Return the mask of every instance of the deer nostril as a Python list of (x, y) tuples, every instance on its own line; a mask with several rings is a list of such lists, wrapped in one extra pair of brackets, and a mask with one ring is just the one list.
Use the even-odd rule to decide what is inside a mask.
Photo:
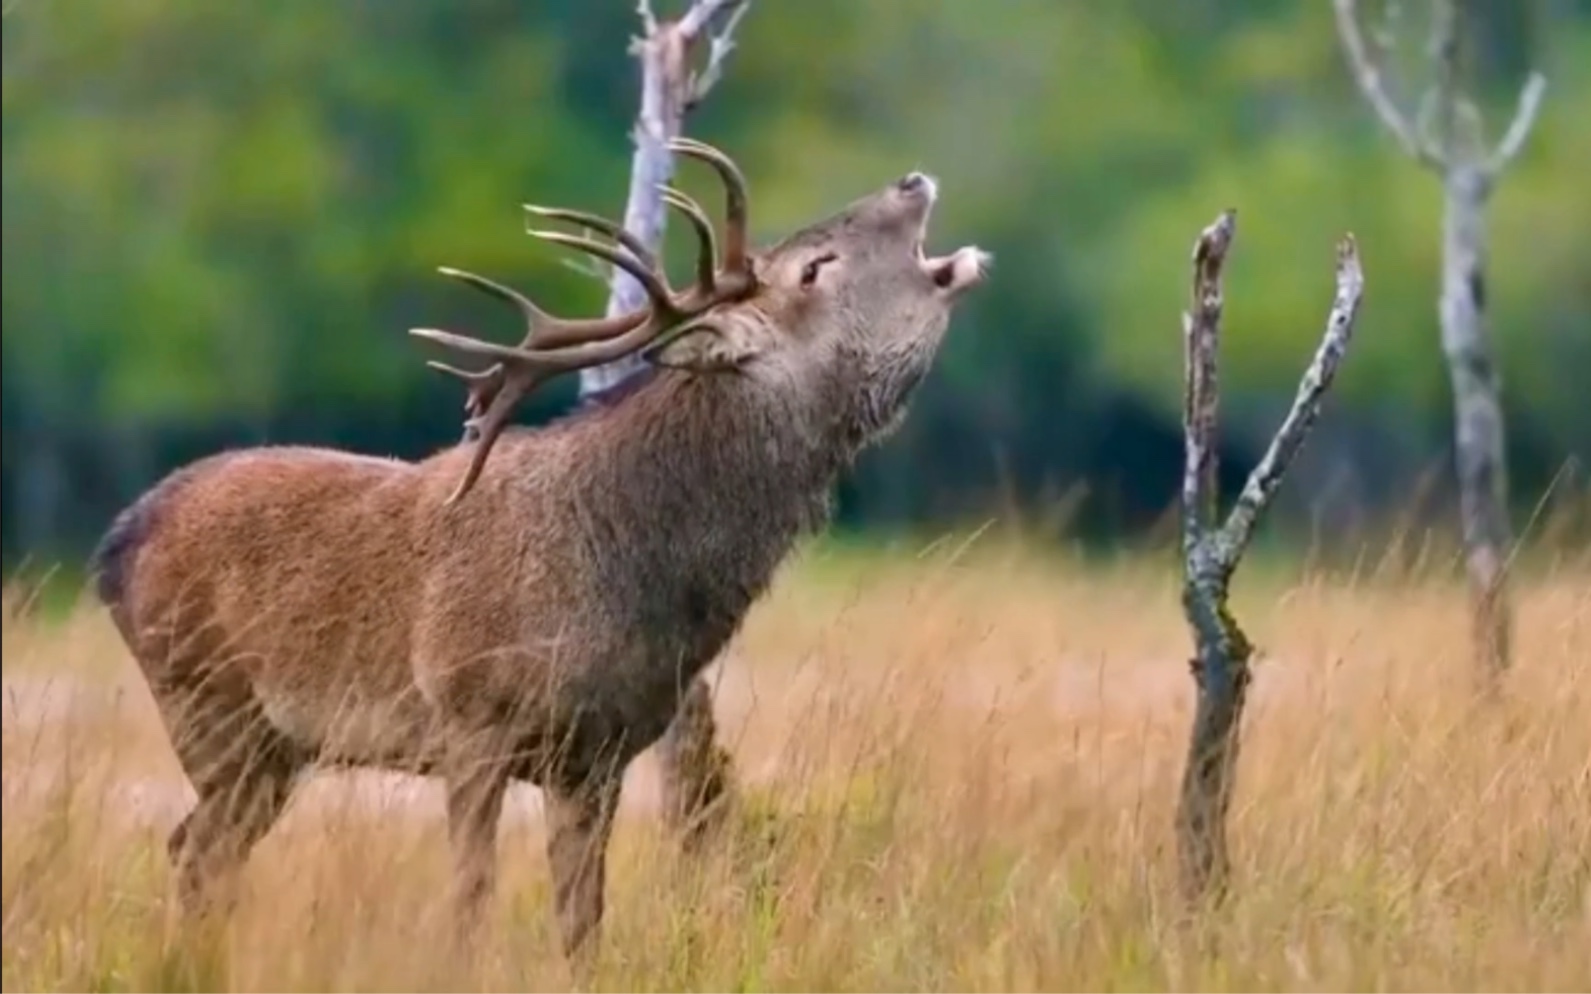
[(937, 188), (937, 182), (932, 175), (915, 170), (897, 180), (894, 186), (898, 192), (914, 200), (922, 200), (930, 203), (936, 198)]

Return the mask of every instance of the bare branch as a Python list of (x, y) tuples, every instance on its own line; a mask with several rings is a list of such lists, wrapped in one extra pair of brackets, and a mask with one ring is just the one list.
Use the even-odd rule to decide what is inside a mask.
[[(658, 20), (650, 0), (638, 0), (637, 11), (645, 34), (631, 45), (642, 69), (640, 103), (634, 129), (635, 148), (623, 228), (634, 240), (654, 253), (660, 250), (664, 237), (667, 209), (661, 190), (671, 180), (674, 165), (667, 143), (682, 133), (684, 115), (722, 74), (722, 62), (734, 43), (728, 36), (751, 0), (695, 0), (678, 20)], [(641, 356), (633, 355), (581, 371), (580, 394), (584, 398), (599, 394), (647, 368)], [(643, 288), (626, 272), (615, 271), (611, 283), (608, 314), (631, 312), (645, 303)], [(724, 25), (717, 35), (710, 36), (711, 51), (706, 69), (700, 78), (689, 70), (689, 59), (698, 41), (718, 25)]]
[(1230, 581), (1258, 519), (1274, 495), (1314, 421), (1351, 337), (1364, 282), (1353, 237), (1345, 236), (1338, 249), (1337, 290), (1325, 338), (1301, 384), (1293, 408), (1221, 530), (1211, 533), (1209, 523), (1215, 501), (1217, 366), (1222, 297), (1221, 269), (1235, 233), (1235, 211), (1228, 210), (1200, 235), (1193, 253), (1193, 310), (1183, 316), (1186, 353), (1183, 610), (1194, 640), (1195, 654), (1190, 663), (1197, 695), (1177, 814), (1178, 844), (1184, 891), (1191, 900), (1220, 900), (1230, 872), (1226, 828), (1240, 746), (1240, 732), (1254, 648), (1227, 606)]
[[(692, 109), (705, 98), (722, 77), (724, 62), (736, 46), (734, 34), (742, 17), (750, 8), (750, 0), (700, 0), (687, 15), (687, 19), (698, 11), (708, 7), (717, 7), (716, 14), (723, 15), (721, 28), (709, 37), (709, 51), (705, 67), (692, 77), (689, 95), (685, 103), (685, 111)], [(703, 25), (711, 24), (713, 19), (711, 14), (703, 18)], [(685, 21), (681, 22), (681, 30), (685, 32)], [(694, 36), (687, 35), (688, 43)]]
[(1546, 89), (1547, 83), (1545, 76), (1539, 72), (1533, 72), (1522, 89), (1515, 115), (1488, 164), (1488, 171), (1495, 176), (1501, 172), (1518, 154), (1535, 124)]
[(1224, 891), (1228, 865), (1225, 825), (1238, 746), (1238, 730), (1247, 681), (1248, 643), (1225, 609), (1227, 577), (1209, 532), (1216, 502), (1219, 331), (1224, 304), (1222, 270), (1235, 233), (1235, 210), (1228, 209), (1202, 231), (1194, 246), (1191, 309), (1183, 315), (1185, 358), (1185, 461), (1183, 491), (1184, 612), (1194, 637), (1195, 655), (1191, 663), (1197, 690), (1196, 709), (1177, 818), (1179, 846), (1185, 891), (1191, 899), (1219, 898)]
[(1252, 538), (1256, 525), (1275, 496), (1288, 469), (1300, 450), (1316, 419), (1352, 337), (1363, 290), (1363, 274), (1354, 237), (1350, 233), (1341, 240), (1337, 250), (1336, 291), (1323, 339), (1301, 381), (1292, 407), (1259, 463), (1253, 469), (1222, 530), (1221, 553), (1230, 572)]
[(1183, 314), (1185, 361), (1185, 462), (1183, 488), (1183, 544), (1187, 551), (1205, 535), (1213, 519), (1215, 503), (1218, 432), (1218, 397), (1217, 366), (1220, 326), (1223, 308), (1222, 268), (1235, 232), (1235, 209), (1228, 209), (1200, 234), (1193, 251), (1192, 310)]
[[(1398, 140), (1441, 175), (1445, 202), (1442, 247), (1442, 286), (1438, 311), (1454, 406), (1454, 450), (1467, 570), (1472, 588), (1475, 654), (1488, 694), (1509, 665), (1511, 612), (1506, 592), (1507, 552), (1513, 543), (1507, 511), (1507, 467), (1504, 422), (1497, 367), (1486, 323), (1486, 205), (1500, 174), (1520, 152), (1537, 119), (1546, 88), (1545, 77), (1533, 71), (1521, 91), (1514, 116), (1495, 147), (1487, 140), (1479, 106), (1463, 92), (1460, 63), (1473, 5), (1457, 0), (1429, 0), (1433, 14), (1427, 53), (1433, 69), (1434, 83), (1422, 99), (1412, 135), (1396, 112), (1367, 53), (1352, 12), (1356, 0), (1333, 0), (1343, 44), (1369, 102)], [(1242, 542), (1253, 525), (1239, 510), (1228, 523), (1233, 541)], [(1251, 480), (1250, 489), (1264, 484)]]
[(637, 0), (637, 14), (642, 24), (644, 37), (650, 38), (655, 34), (659, 26), (657, 18), (651, 6), (650, 0)]
[(695, 41), (700, 34), (727, 15), (734, 15), (737, 8), (749, 6), (749, 0), (696, 0), (678, 22), (677, 27), (688, 44)]
[(1406, 153), (1416, 161), (1431, 168), (1442, 169), (1441, 157), (1420, 135), (1398, 107), (1385, 85), (1383, 69), (1371, 53), (1359, 25), (1356, 0), (1333, 0), (1340, 37), (1359, 89), (1378, 116)]

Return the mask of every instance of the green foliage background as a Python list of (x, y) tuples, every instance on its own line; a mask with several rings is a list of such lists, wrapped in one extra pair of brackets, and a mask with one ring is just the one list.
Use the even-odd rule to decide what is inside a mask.
[[(914, 166), (935, 171), (946, 193), (934, 240), (944, 247), (975, 241), (997, 253), (996, 279), (960, 314), (944, 358), (903, 431), (866, 461), (842, 494), (847, 522), (864, 528), (984, 513), (995, 503), (1039, 504), (1080, 483), (1089, 489), (1079, 527), (1105, 538), (1148, 526), (1172, 503), (1180, 456), (1180, 312), (1193, 236), (1222, 207), (1240, 209), (1224, 350), (1229, 476), (1239, 476), (1282, 412), (1323, 325), (1336, 237), (1356, 232), (1369, 274), (1364, 320), (1329, 413), (1287, 493), (1293, 519), (1352, 525), (1404, 507), (1417, 480), (1445, 469), (1450, 418), (1436, 324), (1440, 195), (1435, 179), (1401, 157), (1351, 88), (1325, 0), (755, 0), (724, 82), (687, 128), (740, 157), (754, 183), (754, 227), (768, 239)], [(619, 213), (626, 188), (637, 70), (625, 47), (636, 26), (632, 0), (14, 0), (3, 18), (3, 521), (6, 558), (79, 555), (119, 506), (173, 465), (226, 445), (311, 441), (416, 457), (457, 438), (459, 389), (427, 373), (405, 327), (429, 325), (515, 336), (512, 314), (446, 284), (433, 267), (450, 263), (501, 277), (571, 314), (600, 308), (603, 289), (524, 237), (518, 206), (525, 199)], [(1552, 83), (1538, 129), (1494, 201), (1491, 297), (1510, 414), (1517, 496), (1528, 506), (1567, 463), (1591, 451), (1591, 183), (1591, 3), (1478, 4), (1482, 29), (1468, 61), (1493, 134), (1501, 130), (1524, 72), (1539, 65)], [(1405, 90), (1423, 84), (1418, 23), (1401, 32)], [(572, 402), (573, 377), (529, 407), (521, 420), (546, 419)], [(688, 170), (683, 184), (710, 196), (705, 177)]]

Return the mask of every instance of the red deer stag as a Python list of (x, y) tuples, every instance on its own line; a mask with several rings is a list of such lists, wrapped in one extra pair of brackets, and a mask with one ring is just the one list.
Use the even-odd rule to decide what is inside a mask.
[[(825, 523), (832, 486), (860, 448), (888, 432), (933, 361), (957, 297), (983, 280), (988, 256), (972, 246), (938, 258), (923, 252), (936, 181), (915, 171), (761, 252), (747, 246), (747, 192), (739, 169), (719, 150), (681, 138), (671, 148), (714, 166), (728, 189), (722, 259), (705, 211), (675, 189), (666, 194), (701, 239), (693, 286), (672, 290), (655, 259), (611, 222), (582, 212), (530, 207), (532, 214), (608, 234), (616, 244), (548, 230), (531, 233), (621, 265), (645, 285), (651, 303), (637, 313), (587, 321), (554, 318), (519, 293), (467, 272), (443, 271), (516, 305), (530, 329), (517, 348), (420, 328), (411, 334), (495, 363), (476, 373), (434, 364), (470, 383), (466, 440), (417, 463), (302, 447), (258, 447), (214, 455), (171, 473), (117, 517), (94, 555), (98, 593), (138, 662), (198, 801), (168, 841), (183, 908), (208, 907), (282, 812), (302, 775), (314, 766), (375, 766), (444, 778), (458, 920), (468, 934), (494, 888), (497, 824), (507, 785), (517, 779), (543, 788), (557, 919), (566, 953), (586, 948), (602, 918), (605, 854), (625, 765), (664, 733), (696, 675), (718, 655), (797, 540)], [(638, 351), (655, 369), (621, 396), (538, 429), (504, 429), (515, 404), (546, 378)]]

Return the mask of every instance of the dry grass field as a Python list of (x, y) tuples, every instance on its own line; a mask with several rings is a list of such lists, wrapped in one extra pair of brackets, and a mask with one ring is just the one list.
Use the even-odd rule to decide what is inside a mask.
[[(1332, 573), (1272, 567), (1239, 578), (1234, 607), (1261, 648), (1233, 812), (1234, 892), (1219, 911), (1190, 917), (1177, 898), (1171, 815), (1192, 700), (1173, 556), (1086, 566), (989, 539), (863, 559), (815, 549), (788, 570), (716, 670), (719, 709), (745, 784), (730, 833), (700, 860), (683, 860), (657, 824), (655, 774), (647, 755), (633, 769), (613, 849), (605, 943), (593, 985), (610, 990), (1591, 990), (1591, 562), (1538, 564), (1519, 579), (1518, 663), (1503, 701), (1477, 708), (1470, 694), (1464, 593), (1451, 566)], [(249, 865), (244, 899), (225, 933), (183, 937), (172, 927), (163, 840), (190, 797), (143, 688), (104, 616), (90, 607), (44, 622), (12, 595), (4, 623), (3, 976), (5, 990), (568, 990), (552, 923), (535, 790), (516, 787), (499, 841), (505, 858), (495, 935), (474, 963), (444, 956), (447, 860), (437, 784), (368, 774), (322, 774), (307, 787)]]

